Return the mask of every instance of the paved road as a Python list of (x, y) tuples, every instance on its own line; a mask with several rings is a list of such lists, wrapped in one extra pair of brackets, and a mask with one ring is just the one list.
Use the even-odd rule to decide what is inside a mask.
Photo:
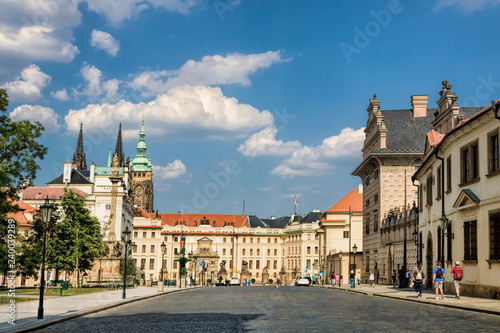
[(346, 292), (341, 290), (310, 287), (291, 287), (253, 286), (251, 287), (223, 287), (198, 289), (154, 298), (125, 305), (66, 322), (46, 328), (43, 332), (192, 332), (398, 332), (434, 332), (454, 331), (495, 332), (500, 328), (500, 316), (465, 311), (457, 309)]

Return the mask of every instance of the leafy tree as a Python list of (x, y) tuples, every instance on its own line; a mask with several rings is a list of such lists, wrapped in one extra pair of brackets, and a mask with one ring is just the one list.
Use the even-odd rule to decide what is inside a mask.
[(16, 197), (19, 187), (27, 181), (31, 181), (35, 178), (37, 170), (40, 168), (36, 161), (38, 159), (43, 159), (48, 149), (36, 141), (41, 135), (44, 128), (39, 122), (22, 121), (16, 122), (12, 121), (6, 113), (8, 104), (8, 95), (4, 89), (0, 89), (0, 273), (5, 273), (9, 270), (8, 257), (8, 246), (7, 242), (9, 229), (6, 214), (19, 210), (12, 202)]
[(103, 234), (101, 230), (99, 220), (91, 214), (85, 203), (85, 197), (78, 194), (70, 190), (65, 190), (65, 194), (61, 197), (61, 206), (60, 210), (61, 216), (60, 222), (53, 227), (47, 249), (47, 266), (54, 269), (71, 273), (80, 273), (87, 270), (92, 269), (95, 259), (99, 258), (104, 251), (106, 246), (103, 242)]

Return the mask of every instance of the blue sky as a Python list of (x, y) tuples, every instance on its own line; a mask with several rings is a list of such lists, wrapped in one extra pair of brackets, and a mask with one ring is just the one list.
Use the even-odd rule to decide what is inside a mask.
[(298, 200), (297, 213), (304, 214), (313, 209), (326, 210), (361, 182), (350, 174), (360, 162), (368, 100), (375, 92), (383, 110), (409, 108), (412, 94), (429, 94), (429, 107), (434, 107), (443, 78), (449, 80), (462, 106), (483, 106), (500, 97), (500, 83), (498, 19), (500, 0), (285, 1), (239, 0), (86, 0), (44, 0), (32, 1), (0, 0), (0, 86), (8, 91), (10, 98), (9, 113), (14, 120), (27, 119), (39, 121), (47, 128), (41, 140), (49, 149), (34, 185), (41, 186), (59, 175), (64, 161), (71, 160), (76, 144), (79, 126), (82, 121), (87, 162), (106, 165), (108, 150), (114, 148), (119, 122), (123, 125), (125, 154), (134, 157), (142, 115), (145, 121), (147, 147), (154, 166), (155, 208), (162, 212), (241, 213), (254, 214), (263, 217), (293, 214), (295, 196)]

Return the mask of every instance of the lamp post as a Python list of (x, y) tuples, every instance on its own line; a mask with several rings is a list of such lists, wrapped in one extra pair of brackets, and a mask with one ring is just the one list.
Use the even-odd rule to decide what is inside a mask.
[(47, 234), (48, 224), (50, 221), (53, 211), (54, 207), (49, 203), (48, 195), (43, 205), (40, 206), (40, 211), (42, 216), (43, 230), (43, 243), (42, 258), (41, 273), (40, 286), (39, 303), (38, 314), (37, 319), (43, 319), (44, 311), (44, 303), (43, 305), (44, 300), (45, 280), (45, 266), (46, 248)]
[(160, 246), (161, 252), (161, 261), (159, 279), (157, 289), (162, 292), (164, 289), (164, 254), (166, 249), (166, 245), (163, 241)]
[(128, 252), (128, 248), (131, 242), (130, 235), (131, 237), (131, 232), (127, 226), (125, 230), (122, 233), (122, 239), (124, 242), (124, 261), (123, 286), (122, 299), (126, 299), (127, 276)]
[(339, 287), (341, 287), (342, 273), (342, 251), (340, 251), (338, 255), (339, 255), (340, 266), (339, 271)]
[(354, 246), (353, 245), (352, 250), (354, 254), (354, 260), (353, 269), (355, 272), (356, 268), (356, 259), (357, 249), (358, 249), (355, 243)]
[(421, 249), (418, 237), (418, 232), (416, 226), (412, 234), (414, 242), (417, 247), (417, 263), (420, 262), (421, 253)]

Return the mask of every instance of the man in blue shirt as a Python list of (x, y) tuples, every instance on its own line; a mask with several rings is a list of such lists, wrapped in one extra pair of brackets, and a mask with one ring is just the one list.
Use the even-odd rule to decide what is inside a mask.
[(437, 267), (433, 269), (433, 281), (436, 294), (436, 299), (439, 299), (439, 291), (441, 294), (441, 299), (444, 299), (444, 294), (443, 290), (445, 277), (445, 270), (442, 266), (442, 263), (439, 261), (436, 262)]

